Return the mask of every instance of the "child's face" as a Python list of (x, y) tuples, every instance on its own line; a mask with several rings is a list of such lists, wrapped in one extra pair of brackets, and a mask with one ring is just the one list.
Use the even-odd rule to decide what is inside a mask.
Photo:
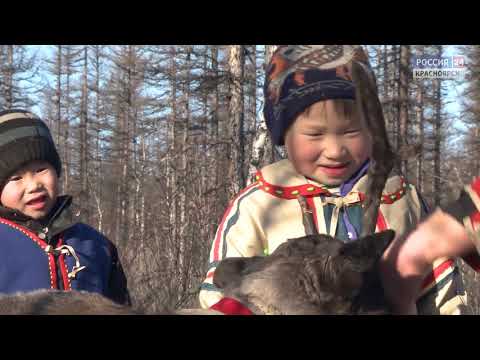
[(317, 182), (329, 185), (339, 185), (350, 178), (371, 155), (372, 147), (371, 139), (366, 127), (354, 111), (348, 112), (343, 111), (342, 104), (335, 104), (333, 99), (315, 103), (311, 106), (309, 111), (298, 116), (285, 135), (285, 143), (289, 159), (299, 173), (311, 178)]
[(10, 176), (2, 190), (0, 200), (2, 205), (9, 208), (14, 209), (34, 219), (40, 219), (46, 216), (50, 211), (54, 205), (58, 194), (58, 180), (56, 172), (52, 165), (44, 161), (33, 161), (24, 166)]

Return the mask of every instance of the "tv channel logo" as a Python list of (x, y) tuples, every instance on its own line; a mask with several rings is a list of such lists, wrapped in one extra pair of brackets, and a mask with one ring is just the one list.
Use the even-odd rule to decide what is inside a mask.
[(464, 56), (459, 55), (443, 57), (424, 55), (420, 56), (412, 56), (411, 61), (411, 65), (414, 78), (430, 78), (453, 79), (457, 79), (464, 75), (464, 71), (466, 65)]

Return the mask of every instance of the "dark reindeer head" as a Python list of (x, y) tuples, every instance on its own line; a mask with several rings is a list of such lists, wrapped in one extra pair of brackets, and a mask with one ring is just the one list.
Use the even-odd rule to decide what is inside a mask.
[(227, 258), (220, 263), (215, 272), (213, 281), (216, 286), (222, 289), (225, 296), (237, 299), (256, 314), (384, 314), (388, 311), (377, 269), (378, 260), (394, 237), (394, 231), (388, 230), (383, 232), (367, 236), (350, 243), (346, 243), (327, 235), (312, 235), (290, 240), (278, 247), (271, 255), (264, 257)]

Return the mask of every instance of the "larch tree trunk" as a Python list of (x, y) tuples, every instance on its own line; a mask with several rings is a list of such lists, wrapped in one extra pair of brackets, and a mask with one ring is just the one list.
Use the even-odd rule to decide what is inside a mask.
[(229, 188), (229, 197), (232, 198), (246, 185), (246, 179), (244, 171), (245, 150), (244, 117), (244, 93), (243, 89), (244, 67), (245, 61), (243, 45), (231, 45), (229, 49), (229, 62), (230, 86), (229, 116), (230, 128), (230, 159), (229, 178), (231, 182)]

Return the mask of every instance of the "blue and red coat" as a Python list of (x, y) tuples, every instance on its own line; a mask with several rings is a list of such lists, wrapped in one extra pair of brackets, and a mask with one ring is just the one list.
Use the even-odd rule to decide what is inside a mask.
[(73, 248), (81, 266), (86, 267), (76, 273), (72, 272), (77, 261), (71, 254), (57, 252), (35, 233), (28, 229), (6, 219), (0, 217), (0, 293), (10, 293), (30, 291), (41, 289), (83, 290), (98, 293), (110, 297), (109, 282), (112, 274), (116, 253), (107, 239), (94, 229), (85, 224), (77, 223), (62, 232), (59, 236), (55, 248), (65, 245)]

